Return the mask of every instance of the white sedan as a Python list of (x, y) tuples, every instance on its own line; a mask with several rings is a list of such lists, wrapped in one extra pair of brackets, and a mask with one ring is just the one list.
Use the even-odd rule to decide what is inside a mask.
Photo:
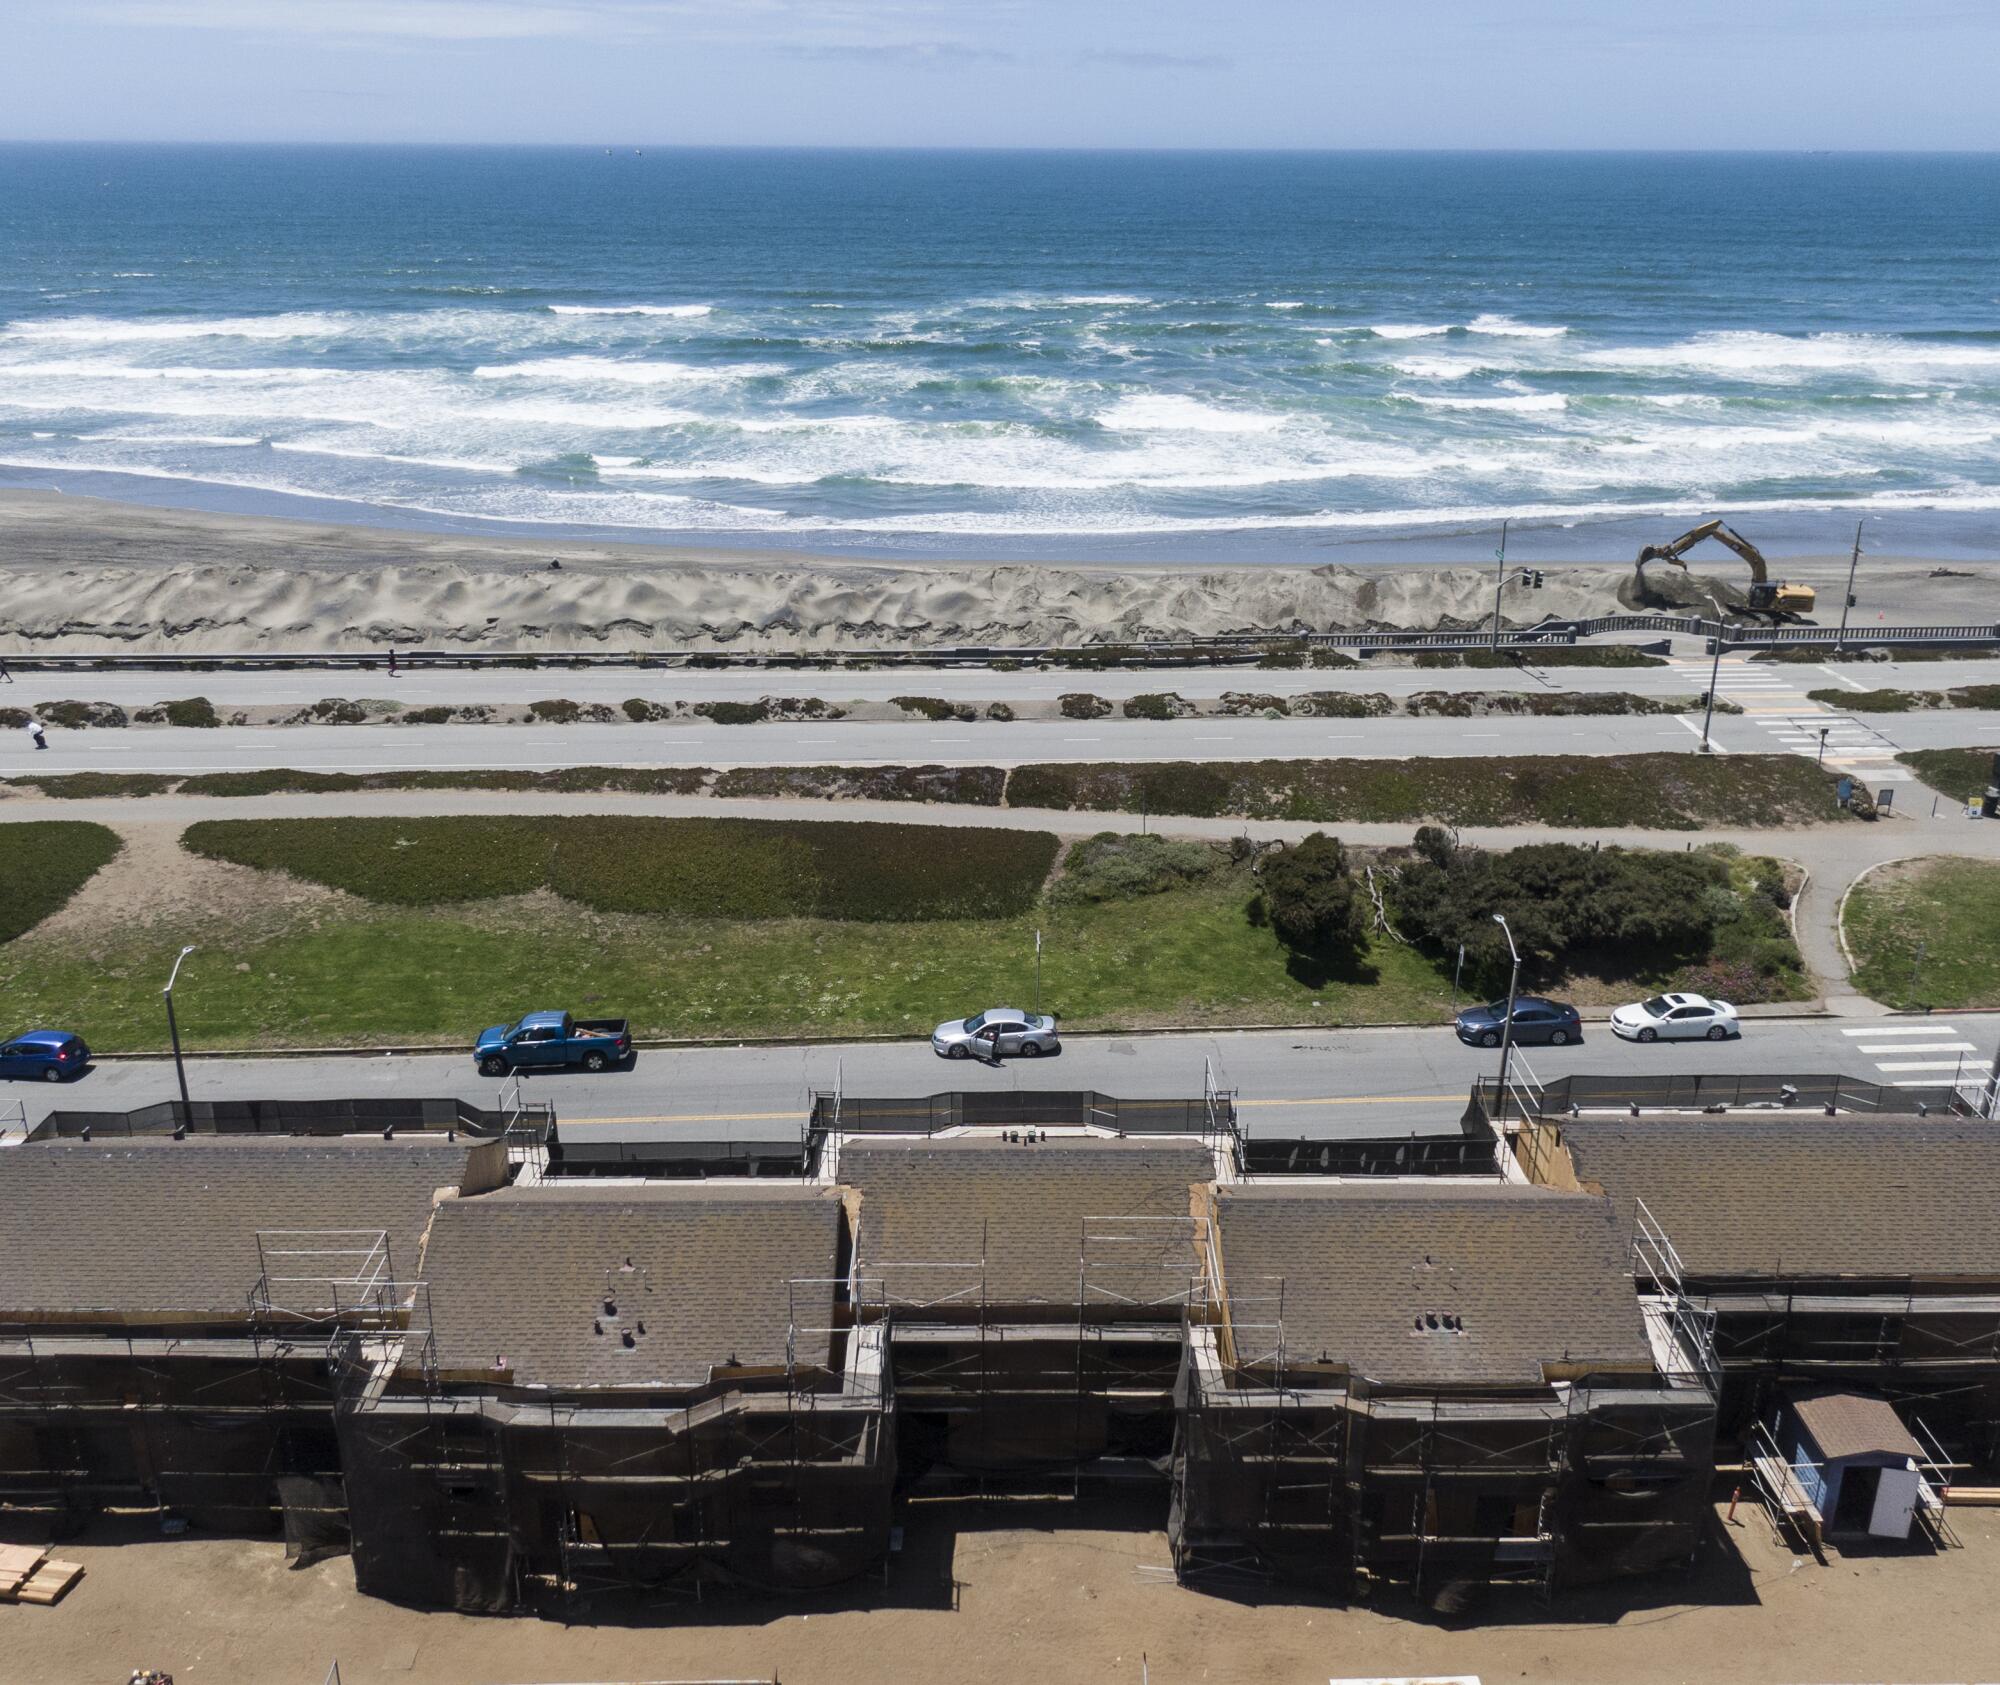
[(1663, 1039), (1703, 1039), (1718, 1041), (1741, 1035), (1737, 1010), (1729, 1004), (1692, 993), (1668, 993), (1616, 1009), (1609, 1020), (1614, 1033), (1623, 1038), (1648, 1043)]

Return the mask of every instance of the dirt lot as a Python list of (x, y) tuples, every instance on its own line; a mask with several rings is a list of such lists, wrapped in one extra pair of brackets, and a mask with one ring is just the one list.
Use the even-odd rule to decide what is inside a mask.
[(1992, 1592), (2000, 1562), (2000, 1510), (1953, 1511), (1965, 1549), (1937, 1556), (1927, 1550), (1801, 1561), (1777, 1546), (1755, 1510), (1717, 1533), (1694, 1576), (1568, 1595), (1554, 1605), (1489, 1603), (1458, 1624), (1421, 1620), (1404, 1604), (1378, 1612), (1313, 1604), (1276, 1591), (1215, 1596), (1173, 1586), (1153, 1509), (1020, 1505), (910, 1509), (905, 1548), (888, 1577), (827, 1596), (755, 1603), (724, 1597), (648, 1610), (599, 1606), (591, 1625), (418, 1613), (356, 1596), (345, 1557), (293, 1573), (276, 1542), (159, 1537), (150, 1524), (106, 1522), (62, 1550), (89, 1571), (57, 1608), (0, 1608), (0, 1680), (7, 1685), (119, 1685), (137, 1663), (169, 1669), (179, 1685), (321, 1685), (335, 1659), (344, 1685), (525, 1685), (529, 1682), (783, 1679), (807, 1685), (1029, 1685), (1141, 1679), (1141, 1653), (1160, 1684), (1313, 1685), (1330, 1677), (1446, 1673), (1584, 1685), (1810, 1685), (1814, 1682), (1994, 1680), (2000, 1673)]

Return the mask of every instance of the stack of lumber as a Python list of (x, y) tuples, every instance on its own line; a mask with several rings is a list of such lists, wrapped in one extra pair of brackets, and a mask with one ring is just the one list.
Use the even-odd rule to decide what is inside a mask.
[(51, 1559), (43, 1547), (0, 1545), (0, 1603), (55, 1604), (84, 1572), (81, 1564)]

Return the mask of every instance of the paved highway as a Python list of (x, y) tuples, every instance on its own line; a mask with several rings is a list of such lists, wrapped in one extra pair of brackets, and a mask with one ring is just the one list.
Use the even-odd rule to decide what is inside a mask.
[[(337, 771), (512, 769), (547, 770), (577, 765), (738, 767), (828, 764), (867, 766), (936, 763), (1006, 766), (1035, 762), (1218, 760), (1343, 757), (1395, 759), (1489, 754), (1598, 755), (1698, 749), (1702, 722), (1698, 714), (1534, 719), (1217, 719), (1152, 722), (1117, 718), (968, 724), (845, 721), (749, 726), (544, 725), (369, 728), (304, 726), (50, 732), (48, 750), (38, 752), (20, 730), (0, 736), (0, 775), (83, 771), (181, 774), (273, 768)], [(1897, 749), (2000, 742), (2000, 712), (1948, 711), (1871, 718), (1840, 716), (1807, 704), (1763, 716), (1716, 716), (1713, 740), (1725, 753), (1763, 753), (1812, 747), (1820, 723), (1832, 731), (1830, 762), (1863, 758), (1891, 773)]]
[[(1085, 691), (1116, 700), (1167, 690), (1191, 699), (1214, 699), (1234, 690), (1290, 696), (1320, 690), (1409, 694), (1422, 691), (1626, 691), (1655, 696), (1690, 693), (1690, 673), (1700, 669), (1695, 691), (1707, 687), (1708, 661), (1696, 639), (1676, 639), (1676, 660), (1684, 666), (1613, 669), (1549, 667), (1431, 670), (1366, 660), (1357, 669), (1261, 669), (1245, 666), (1102, 671), (1034, 669), (1006, 672), (987, 667), (851, 669), (620, 669), (547, 667), (535, 670), (404, 670), (392, 678), (383, 667), (370, 671), (304, 669), (283, 671), (18, 673), (13, 687), (0, 684), (0, 703), (16, 707), (61, 698), (107, 701), (132, 709), (172, 697), (203, 694), (224, 710), (259, 706), (301, 706), (331, 695), (391, 699), (412, 707), (479, 704), (517, 707), (548, 696), (615, 706), (634, 695), (653, 701), (752, 700), (765, 695), (813, 695), (837, 703), (917, 695), (964, 701), (1052, 702), (1064, 692)], [(1753, 662), (1732, 655), (1723, 664), (1725, 676), (1736, 671), (1793, 678), (1800, 690), (1841, 687), (1931, 689), (2000, 681), (2000, 661), (1978, 660), (1914, 663), (1801, 665)]]
[[(527, 1096), (552, 1102), (559, 1118), (627, 1121), (634, 1129), (688, 1137), (786, 1138), (798, 1129), (815, 1089), (871, 1097), (915, 1097), (958, 1089), (1089, 1089), (1124, 1098), (1200, 1096), (1209, 1070), (1218, 1086), (1237, 1090), (1245, 1129), (1257, 1136), (1332, 1138), (1429, 1132), (1456, 1122), (1473, 1079), (1496, 1070), (1498, 1053), (1461, 1047), (1447, 1027), (1078, 1037), (1055, 1059), (1009, 1061), (997, 1069), (975, 1061), (941, 1061), (921, 1042), (808, 1047), (727, 1047), (643, 1051), (629, 1071), (543, 1075), (525, 1080)], [(1586, 1041), (1569, 1049), (1526, 1049), (1523, 1062), (1544, 1082), (1566, 1073), (1726, 1072), (1786, 1076), (1831, 1073), (1877, 1082), (1942, 1082), (1986, 1068), (2000, 1034), (2000, 1015), (1971, 1013), (1920, 1019), (1828, 1020), (1750, 1019), (1739, 1042), (1638, 1046), (1617, 1041), (1602, 1024), (1586, 1025)], [(189, 1087), (195, 1100), (409, 1096), (456, 1097), (491, 1107), (501, 1085), (475, 1073), (468, 1054), (189, 1060)], [(175, 1097), (173, 1070), (167, 1060), (102, 1062), (74, 1085), (0, 1084), (0, 1110), (20, 1101), (31, 1124), (54, 1108), (120, 1111)]]

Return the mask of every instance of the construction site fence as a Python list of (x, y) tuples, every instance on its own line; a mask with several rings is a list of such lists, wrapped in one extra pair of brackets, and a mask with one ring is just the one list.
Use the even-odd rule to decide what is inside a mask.
[(787, 1139), (720, 1137), (696, 1140), (659, 1136), (575, 1141), (564, 1138), (559, 1125), (550, 1146), (547, 1174), (561, 1178), (620, 1176), (688, 1177), (761, 1176), (797, 1177), (807, 1169), (803, 1146), (796, 1134)]
[(1234, 1095), (1222, 1094), (1185, 1099), (1122, 1099), (1090, 1091), (973, 1091), (909, 1098), (874, 1098), (815, 1092), (808, 1130), (817, 1137), (830, 1132), (929, 1135), (960, 1128), (1098, 1128), (1121, 1134), (1238, 1134)]
[(188, 1105), (168, 1100), (128, 1111), (59, 1110), (49, 1113), (31, 1132), (28, 1139), (167, 1135), (184, 1126), (195, 1134), (343, 1135), (396, 1129), (417, 1132), (462, 1131), (475, 1137), (494, 1138), (521, 1130), (546, 1137), (550, 1118), (544, 1107), (514, 1113), (485, 1109), (458, 1099), (386, 1097), (356, 1099), (204, 1101)]
[[(1692, 615), (1622, 614), (1502, 629), (1498, 638), (1475, 627), (1432, 631), (1388, 630), (1271, 631), (1184, 639), (1142, 640), (1103, 645), (950, 646), (935, 648), (865, 648), (799, 652), (751, 650), (614, 650), (526, 652), (397, 649), (393, 659), (400, 669), (756, 668), (822, 669), (861, 664), (886, 667), (978, 666), (1005, 660), (1067, 665), (1231, 664), (1253, 662), (1275, 649), (1310, 647), (1363, 651), (1486, 650), (1521, 653), (1595, 637), (1659, 633), (1709, 637), (1715, 620)], [(390, 651), (98, 652), (0, 651), (11, 667), (21, 672), (158, 671), (384, 670), (390, 665)], [(1855, 629), (1795, 625), (1724, 628), (1725, 648), (1787, 644), (1892, 645), (1982, 645), (2000, 641), (2000, 623)]]
[[(1979, 1115), (1964, 1090), (1950, 1083), (1905, 1088), (1832, 1074), (1744, 1075), (1688, 1073), (1652, 1076), (1568, 1075), (1527, 1091), (1510, 1083), (1504, 1116), (1517, 1119), (1524, 1110), (1544, 1118), (1569, 1112), (1619, 1109), (1668, 1110), (1734, 1109), (1752, 1107), (1799, 1111), (1823, 1110), (1830, 1105), (1842, 1112), (1907, 1114), (1923, 1109), (1963, 1116)], [(1493, 1079), (1479, 1079), (1473, 1087), (1467, 1123), (1492, 1120), (1503, 1115)]]

